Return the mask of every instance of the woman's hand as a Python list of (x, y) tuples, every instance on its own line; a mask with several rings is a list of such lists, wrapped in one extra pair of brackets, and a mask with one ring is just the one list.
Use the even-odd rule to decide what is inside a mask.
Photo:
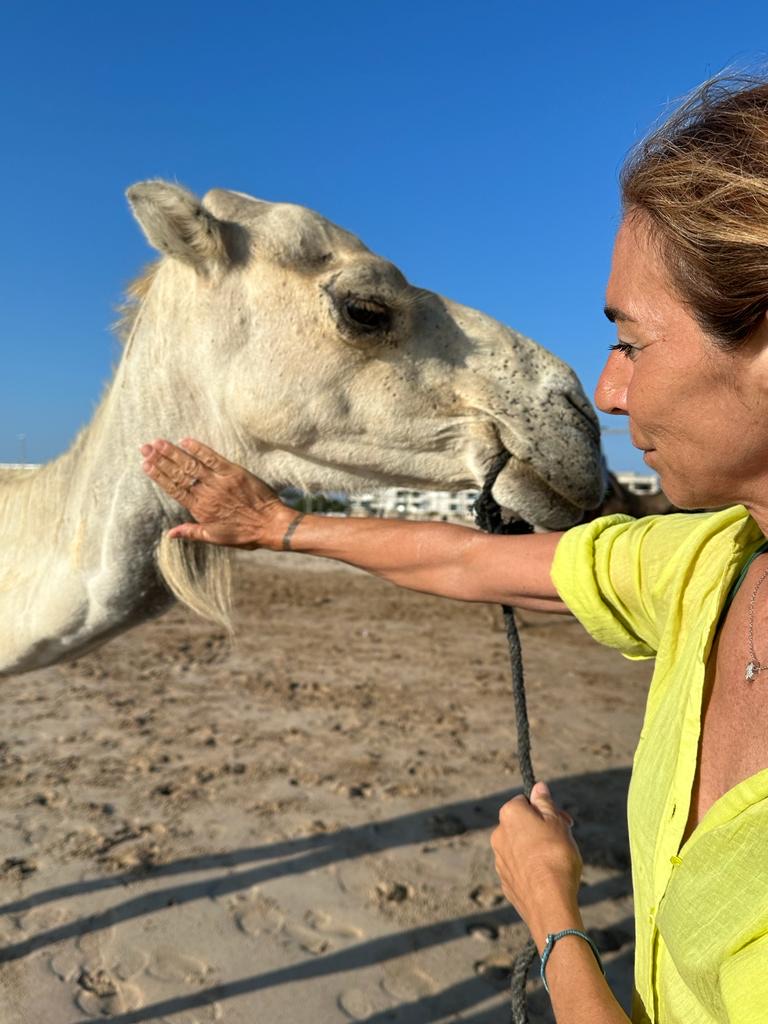
[(141, 446), (144, 472), (172, 498), (188, 509), (197, 522), (178, 525), (169, 531), (170, 537), (250, 549), (261, 547), (279, 549), (288, 526), (296, 515), (295, 511), (285, 506), (271, 488), (252, 474), (196, 440), (184, 438), (178, 447), (163, 439)]
[(502, 884), (503, 892), (526, 922), (539, 949), (543, 947), (547, 933), (573, 927), (581, 927), (577, 896), (581, 876), (582, 860), (571, 833), (573, 819), (553, 803), (547, 784), (539, 782), (534, 785), (530, 800), (520, 795), (507, 802), (500, 810), (500, 824), (491, 837), (496, 869)]

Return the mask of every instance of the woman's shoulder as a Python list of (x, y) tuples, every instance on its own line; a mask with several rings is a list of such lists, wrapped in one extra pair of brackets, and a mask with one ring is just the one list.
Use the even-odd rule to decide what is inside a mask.
[(744, 554), (762, 540), (761, 532), (742, 505), (710, 512), (679, 513), (634, 519), (623, 515), (611, 515), (567, 531), (557, 546), (551, 576), (562, 600), (597, 640), (619, 649), (629, 657), (654, 657), (671, 608), (681, 599), (681, 591), (696, 578), (708, 593), (713, 577), (719, 579), (729, 564), (738, 564)]

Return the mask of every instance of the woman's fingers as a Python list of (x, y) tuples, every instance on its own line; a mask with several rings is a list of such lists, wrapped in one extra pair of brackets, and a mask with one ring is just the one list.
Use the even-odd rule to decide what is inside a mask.
[(561, 809), (555, 804), (548, 786), (545, 782), (536, 782), (531, 791), (530, 800), (520, 794), (508, 801), (500, 810), (500, 824), (513, 829), (520, 826), (531, 814), (540, 819), (559, 819), (572, 828), (575, 819), (566, 811)]
[(185, 507), (191, 510), (191, 505), (194, 501), (191, 487), (184, 487), (175, 480), (163, 473), (161, 469), (153, 464), (144, 462), (144, 470), (149, 477), (171, 497)]
[[(240, 468), (235, 464), (230, 462), (209, 447), (194, 439), (185, 438), (177, 446), (164, 439), (158, 439), (151, 443), (142, 445), (140, 449), (145, 459), (144, 468), (156, 482), (170, 493), (169, 482), (179, 488), (188, 490), (199, 482), (205, 481), (215, 475), (220, 476), (227, 475)], [(177, 494), (173, 492), (172, 496), (178, 500)]]
[(198, 496), (193, 493), (195, 487), (212, 478), (214, 471), (209, 463), (217, 461), (206, 456), (207, 463), (202, 461), (192, 454), (164, 440), (157, 440), (151, 444), (141, 446), (141, 451), (145, 458), (143, 466), (146, 473), (173, 498), (189, 509)]
[(190, 438), (185, 438), (180, 441), (180, 450), (193, 456), (208, 469), (218, 474), (222, 474), (230, 472), (234, 469), (238, 468), (236, 464), (231, 462), (212, 449), (196, 439)]
[(145, 461), (145, 468), (153, 468), (165, 480), (169, 480), (184, 488), (188, 488), (203, 479), (201, 466), (197, 466), (190, 460), (182, 465), (177, 461), (169, 459), (164, 456), (156, 454)]
[(170, 532), (170, 537), (250, 549), (272, 544), (284, 535), (284, 512), (288, 512), (273, 489), (242, 467), (230, 462), (213, 450), (192, 438), (185, 438), (178, 446), (162, 439), (141, 446), (144, 471), (162, 490), (191, 513), (197, 524), (178, 524)]
[(197, 479), (210, 475), (211, 471), (207, 464), (198, 459), (195, 455), (163, 439), (158, 439), (151, 444), (142, 446), (142, 452), (148, 460), (160, 466), (167, 476), (180, 481), (186, 477)]

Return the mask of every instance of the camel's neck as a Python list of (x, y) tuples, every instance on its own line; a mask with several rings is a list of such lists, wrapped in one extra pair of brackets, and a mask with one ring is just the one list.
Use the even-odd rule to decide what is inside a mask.
[(183, 384), (170, 368), (152, 366), (150, 328), (138, 322), (114, 379), (93, 420), (65, 455), (31, 473), (11, 473), (0, 476), (0, 519), (4, 548), (0, 565), (0, 617), (11, 626), (0, 639), (0, 674), (36, 668), (76, 654), (165, 608), (171, 599), (154, 566), (154, 552), (163, 530), (182, 519), (182, 511), (158, 492), (142, 472), (139, 445), (158, 436), (178, 437), (190, 427), (182, 422), (179, 391)]

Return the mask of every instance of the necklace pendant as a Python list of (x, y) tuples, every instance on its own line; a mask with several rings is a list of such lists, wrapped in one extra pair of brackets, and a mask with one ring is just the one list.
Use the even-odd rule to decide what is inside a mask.
[(756, 677), (760, 670), (760, 665), (754, 661), (750, 661), (746, 666), (744, 678), (749, 682), (753, 681)]

